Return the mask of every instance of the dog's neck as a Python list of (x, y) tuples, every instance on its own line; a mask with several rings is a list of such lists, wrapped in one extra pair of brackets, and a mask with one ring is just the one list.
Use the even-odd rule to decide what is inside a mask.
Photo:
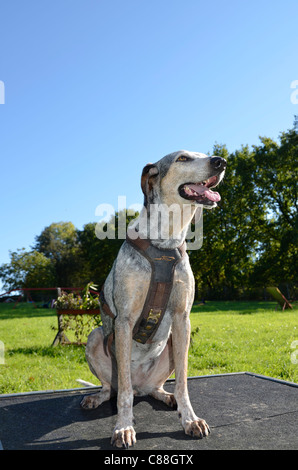
[(155, 204), (148, 204), (147, 207), (143, 207), (138, 218), (134, 220), (130, 227), (131, 230), (135, 230), (140, 238), (145, 239), (150, 239), (153, 246), (163, 249), (173, 249), (179, 247), (185, 240), (189, 225), (194, 217), (197, 208), (195, 206), (188, 204), (181, 207), (177, 205), (169, 207), (164, 204), (157, 205)]

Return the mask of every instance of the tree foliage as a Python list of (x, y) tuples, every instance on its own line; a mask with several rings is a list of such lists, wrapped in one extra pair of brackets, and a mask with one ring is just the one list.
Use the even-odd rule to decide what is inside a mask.
[(52, 287), (56, 285), (56, 275), (54, 267), (50, 259), (41, 253), (35, 250), (27, 253), (23, 247), (15, 252), (10, 252), (10, 263), (4, 264), (0, 267), (0, 277), (6, 289), (17, 289), (21, 287), (29, 288), (42, 287)]
[(268, 138), (261, 138), (261, 145), (255, 146), (253, 152), (255, 163), (254, 185), (259, 196), (264, 200), (266, 211), (265, 223), (259, 235), (260, 244), (258, 254), (258, 261), (255, 265), (253, 276), (255, 282), (262, 283), (265, 276), (272, 283), (278, 279), (285, 283), (296, 283), (298, 276), (297, 241), (298, 226), (297, 207), (297, 188), (298, 134), (294, 130), (281, 134), (280, 145)]

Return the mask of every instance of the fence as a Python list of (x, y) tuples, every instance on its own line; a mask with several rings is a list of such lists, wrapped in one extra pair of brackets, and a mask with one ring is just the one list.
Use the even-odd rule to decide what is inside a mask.
[(33, 303), (35, 308), (36, 306), (37, 308), (36, 302), (32, 299), (31, 294), (31, 292), (35, 292), (40, 291), (38, 292), (47, 291), (52, 291), (56, 293), (55, 297), (58, 297), (61, 293), (62, 289), (64, 291), (79, 292), (84, 288), (72, 287), (54, 287), (50, 288), (46, 287), (48, 288), (26, 288), (12, 289), (2, 294), (0, 294), (0, 299), (6, 296), (10, 296), (12, 292), (19, 292), (18, 298), (16, 300), (14, 306), (16, 309), (16, 305), (20, 302), (23, 297), (27, 297), (27, 301), (29, 301)]

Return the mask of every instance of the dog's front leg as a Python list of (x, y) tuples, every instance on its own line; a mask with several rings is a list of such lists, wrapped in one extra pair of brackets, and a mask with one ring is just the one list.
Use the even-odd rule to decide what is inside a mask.
[(175, 390), (174, 394), (177, 404), (178, 413), (186, 434), (196, 437), (201, 438), (208, 435), (210, 431), (208, 424), (202, 419), (198, 418), (194, 412), (189, 399), (187, 384), (188, 349), (190, 338), (190, 322), (188, 313), (177, 313), (174, 315), (172, 328), (173, 348), (173, 353), (175, 369)]
[(133, 406), (133, 392), (131, 380), (131, 355), (132, 333), (132, 328), (128, 320), (124, 320), (117, 317), (115, 324), (115, 342), (118, 376), (118, 388), (117, 407), (118, 411), (117, 422), (113, 432), (111, 443), (115, 446), (128, 448), (136, 443), (136, 434), (133, 425), (133, 414), (132, 410)]

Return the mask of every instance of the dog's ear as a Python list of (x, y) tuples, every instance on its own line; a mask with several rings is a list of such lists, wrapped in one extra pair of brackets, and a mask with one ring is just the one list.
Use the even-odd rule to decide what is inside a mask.
[(156, 178), (159, 173), (157, 166), (154, 164), (148, 163), (143, 169), (141, 179), (141, 186), (144, 196), (144, 205), (147, 206), (147, 200), (152, 189)]

